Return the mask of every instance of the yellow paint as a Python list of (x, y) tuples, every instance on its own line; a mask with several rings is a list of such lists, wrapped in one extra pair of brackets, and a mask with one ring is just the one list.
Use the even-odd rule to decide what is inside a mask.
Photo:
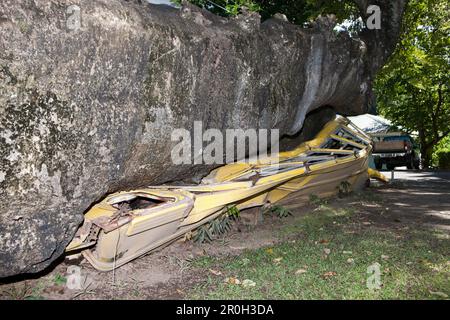
[(370, 177), (376, 179), (385, 183), (389, 183), (390, 179), (388, 178), (384, 175), (378, 171), (374, 169), (370, 168), (368, 168), (368, 173)]
[[(291, 195), (306, 196), (311, 194), (326, 195), (336, 193), (338, 184), (346, 180), (356, 188), (370, 176), (382, 180), (382, 175), (367, 167), (368, 157), (372, 149), (369, 137), (352, 129), (347, 118), (338, 118), (325, 125), (316, 138), (301, 144), (296, 149), (263, 159), (251, 160), (247, 163), (235, 163), (222, 166), (203, 179), (202, 184), (191, 186), (155, 186), (127, 192), (121, 192), (108, 196), (101, 202), (93, 206), (85, 216), (85, 221), (94, 224), (100, 220), (104, 223), (114, 218), (119, 211), (112, 205), (120, 200), (124, 201), (138, 195), (162, 199), (166, 201), (153, 207), (130, 211), (125, 225), (117, 224), (111, 232), (101, 231), (96, 242), (83, 253), (90, 263), (99, 270), (110, 270), (176, 239), (224, 213), (229, 206), (235, 206), (239, 209), (261, 206), (279, 201)], [(87, 245), (76, 236), (66, 250), (75, 250)], [(363, 144), (335, 135), (340, 129), (366, 143)], [(344, 145), (339, 149), (331, 149), (322, 147), (331, 139), (339, 141)], [(317, 157), (313, 154), (327, 154), (330, 158)], [(345, 151), (344, 146), (353, 149)]]

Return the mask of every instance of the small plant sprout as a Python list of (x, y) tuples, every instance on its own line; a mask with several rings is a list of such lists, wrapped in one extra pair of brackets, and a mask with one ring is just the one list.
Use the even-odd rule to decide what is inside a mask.
[(327, 201), (323, 199), (321, 199), (318, 195), (312, 194), (310, 195), (309, 196), (309, 201), (312, 205), (317, 206), (327, 205)]
[(199, 243), (203, 243), (205, 242), (210, 243), (217, 237), (231, 231), (232, 223), (240, 219), (240, 213), (239, 209), (235, 206), (231, 206), (226, 208), (224, 214), (220, 216), (205, 224), (198, 228), (193, 238), (194, 242)]
[(351, 184), (347, 181), (342, 181), (337, 188), (338, 188), (338, 196), (341, 198), (349, 195), (352, 191)]
[(274, 206), (270, 206), (266, 211), (266, 213), (272, 214), (276, 215), (279, 219), (285, 218), (293, 214), (292, 213), (289, 209), (288, 209), (280, 205), (272, 205)]
[(56, 275), (55, 275), (54, 279), (54, 283), (57, 285), (65, 285), (67, 281), (67, 278), (59, 274), (58, 274)]
[(206, 242), (208, 243), (212, 242), (213, 238), (213, 235), (210, 233), (209, 228), (209, 224), (205, 224), (198, 228), (194, 235), (193, 240), (196, 243), (202, 243)]
[(233, 221), (239, 220), (240, 216), (240, 212), (238, 208), (237, 207), (233, 205), (234, 206), (227, 207), (226, 210), (226, 214), (230, 219), (235, 220)]

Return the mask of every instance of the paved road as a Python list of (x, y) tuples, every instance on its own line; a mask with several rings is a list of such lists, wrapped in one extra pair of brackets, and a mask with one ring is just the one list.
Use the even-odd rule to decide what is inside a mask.
[[(450, 232), (450, 171), (416, 171), (399, 168), (394, 173), (394, 179), (392, 184), (383, 187), (377, 191), (382, 197), (385, 203), (394, 215), (418, 224), (446, 230)], [(391, 171), (382, 171), (382, 173), (391, 178)]]
[[(394, 172), (394, 180), (401, 180), (421, 182), (425, 183), (432, 182), (441, 183), (445, 184), (450, 183), (450, 171), (428, 171), (408, 170), (404, 167), (399, 167)], [(380, 171), (385, 175), (390, 178), (392, 177), (392, 171)], [(450, 188), (450, 185), (447, 187)]]

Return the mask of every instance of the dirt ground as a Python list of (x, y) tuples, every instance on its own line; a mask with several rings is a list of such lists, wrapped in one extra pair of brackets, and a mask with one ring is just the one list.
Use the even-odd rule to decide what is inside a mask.
[[(235, 224), (231, 232), (209, 244), (196, 244), (191, 241), (174, 243), (157, 252), (139, 258), (112, 272), (99, 272), (92, 268), (89, 263), (81, 258), (71, 260), (66, 259), (59, 261), (49, 270), (31, 278), (24, 278), (9, 279), (6, 283), (0, 284), (0, 299), (75, 299), (79, 300), (92, 299), (184, 299), (187, 292), (193, 286), (205, 282), (211, 271), (191, 267), (191, 261), (201, 256), (214, 256), (237, 255), (245, 250), (269, 246), (285, 240), (279, 231), (298, 217), (313, 212), (314, 206), (292, 198), (283, 204), (292, 211), (293, 216), (282, 219), (265, 216), (263, 223), (256, 226), (248, 226), (241, 223)], [(354, 194), (342, 199), (337, 198), (329, 200), (329, 205), (338, 208), (353, 208), (358, 214), (356, 218), (378, 228), (405, 230), (419, 226), (442, 230), (450, 235), (450, 172), (413, 172), (401, 171), (395, 174), (393, 182), (389, 185), (374, 184), (362, 193)], [(82, 289), (69, 289), (66, 282), (69, 268), (74, 266), (81, 268)]]

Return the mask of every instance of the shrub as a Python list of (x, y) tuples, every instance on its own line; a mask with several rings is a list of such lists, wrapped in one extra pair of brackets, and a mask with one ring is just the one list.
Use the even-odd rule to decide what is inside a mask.
[(442, 169), (450, 169), (450, 150), (446, 149), (442, 150), (440, 150), (436, 153), (437, 163), (439, 168)]

